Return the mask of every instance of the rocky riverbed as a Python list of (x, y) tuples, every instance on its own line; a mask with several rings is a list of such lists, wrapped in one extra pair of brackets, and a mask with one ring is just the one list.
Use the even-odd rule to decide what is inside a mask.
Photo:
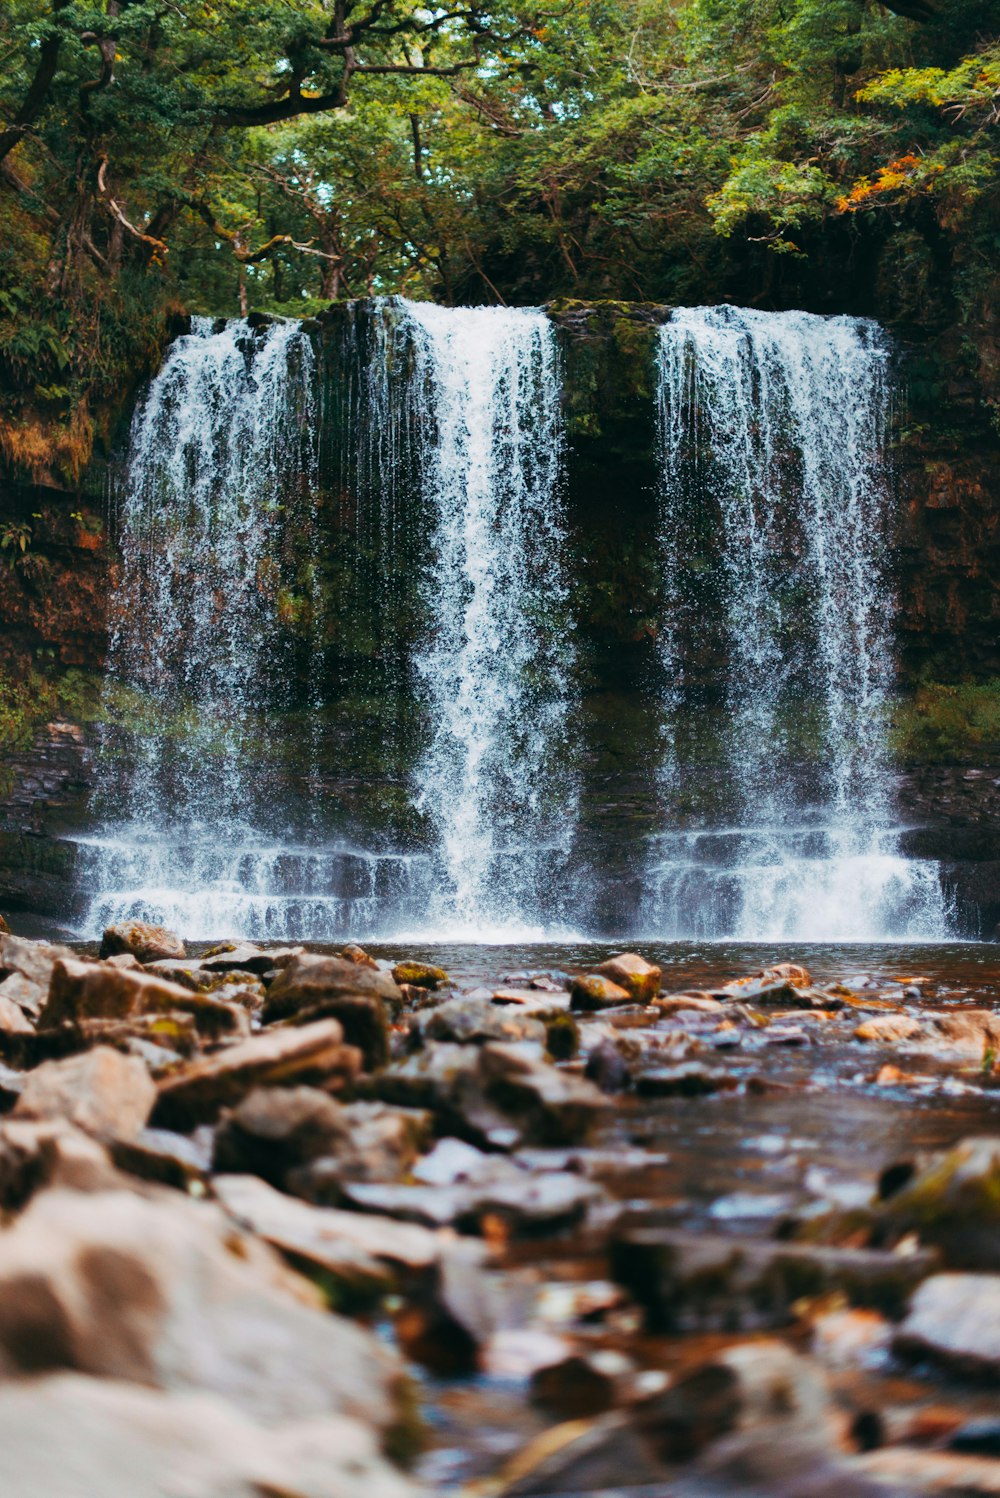
[(261, 947), (240, 941), (190, 949), (174, 934), (134, 923), (108, 930), (99, 951), (0, 936), (0, 1486), (20, 1498), (294, 1498), (633, 1493), (673, 1495), (970, 1494), (1000, 1493), (1000, 999), (987, 949), (910, 951), (908, 964), (849, 961), (844, 952), (754, 966), (751, 954), (674, 957), (578, 950), (515, 970), (487, 948), (449, 954)]

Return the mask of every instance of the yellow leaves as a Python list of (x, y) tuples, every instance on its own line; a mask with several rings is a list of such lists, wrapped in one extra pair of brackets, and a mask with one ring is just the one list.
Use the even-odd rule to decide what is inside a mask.
[(864, 176), (856, 182), (848, 195), (838, 197), (835, 204), (840, 213), (853, 212), (873, 205), (873, 201), (906, 187), (925, 187), (929, 173), (940, 173), (943, 169), (941, 164), (927, 161), (913, 154), (905, 154), (882, 167), (874, 181)]

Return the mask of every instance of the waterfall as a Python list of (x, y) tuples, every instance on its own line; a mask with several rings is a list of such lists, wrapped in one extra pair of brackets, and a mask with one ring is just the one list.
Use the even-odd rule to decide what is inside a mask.
[[(191, 937), (336, 935), (348, 925), (373, 920), (388, 896), (403, 899), (415, 876), (412, 861), (323, 846), (312, 837), (307, 792), (298, 807), (288, 805), (289, 733), (279, 731), (273, 711), (289, 707), (294, 666), (286, 628), (291, 612), (309, 607), (316, 475), (316, 372), (312, 343), (297, 323), (277, 322), (255, 331), (247, 322), (195, 318), (190, 333), (175, 340), (132, 420), (119, 506), (120, 575), (115, 586), (95, 812), (99, 830), (79, 840), (81, 886), (90, 897), (82, 929), (89, 935), (111, 921), (134, 918), (162, 921)], [(299, 779), (309, 783), (313, 755), (307, 728), (295, 735)]]
[[(664, 795), (676, 808), (685, 777), (681, 744), (698, 739), (684, 719), (700, 718), (702, 758), (714, 762), (715, 804), (676, 818), (681, 824), (657, 839), (646, 920), (659, 934), (725, 936), (754, 940), (858, 940), (941, 936), (946, 918), (935, 865), (900, 857), (892, 807), (887, 721), (893, 678), (893, 599), (886, 568), (892, 488), (885, 454), (891, 394), (890, 348), (878, 325), (863, 319), (710, 307), (675, 310), (660, 332), (658, 402), (663, 470), (661, 544), (668, 597), (660, 651), (664, 675)], [(683, 661), (696, 658), (708, 640), (723, 668), (721, 703), (684, 677)]]
[(430, 512), (429, 550), (421, 582), (428, 626), (414, 659), (419, 694), (426, 705), (429, 735), (414, 772), (415, 802), (430, 822), (438, 874), (431, 916), (435, 927), (481, 939), (491, 934), (536, 935), (559, 918), (559, 876), (572, 843), (577, 808), (574, 782), (565, 765), (572, 654), (564, 563), (565, 532), (560, 488), (562, 447), (559, 365), (554, 330), (542, 311), (504, 308), (454, 309), (403, 302), (405, 334), (412, 342), (423, 502)]

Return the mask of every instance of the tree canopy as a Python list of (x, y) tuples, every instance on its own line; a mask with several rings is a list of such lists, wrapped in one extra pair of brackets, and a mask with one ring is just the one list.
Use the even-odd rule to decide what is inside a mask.
[(432, 6), (400, 0), (8, 0), (0, 16), (0, 446), (22, 466), (83, 464), (103, 402), (154, 355), (171, 309), (230, 314), (242, 308), (306, 315), (333, 299), (397, 291), (449, 301), (539, 302), (558, 297), (791, 303), (926, 322), (982, 315), (991, 298), (1000, 220), (997, 131), (1000, 120), (1000, 0), (486, 0)]

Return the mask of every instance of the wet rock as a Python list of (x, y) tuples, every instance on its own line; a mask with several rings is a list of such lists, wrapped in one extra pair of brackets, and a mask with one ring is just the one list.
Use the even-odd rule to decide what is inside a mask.
[(393, 1422), (398, 1364), (367, 1332), (325, 1310), (319, 1293), (283, 1265), (264, 1244), (237, 1234), (228, 1217), (212, 1204), (194, 1202), (176, 1192), (142, 1196), (128, 1190), (89, 1194), (52, 1189), (37, 1196), (0, 1240), (0, 1354), (11, 1371), (33, 1372), (64, 1368), (169, 1390), (208, 1389), (227, 1398), (253, 1418), (264, 1423), (345, 1412), (382, 1431)]
[(463, 997), (448, 1000), (419, 1016), (418, 1029), (427, 1040), (477, 1044), (489, 1041), (512, 1041), (527, 1040), (545, 1044), (546, 1029), (542, 1020), (497, 1006), (486, 1000)]
[(784, 963), (760, 971), (754, 975), (731, 982), (717, 992), (723, 997), (740, 1001), (757, 1007), (775, 1005), (790, 1008), (815, 1009), (838, 1009), (843, 1007), (845, 1001), (829, 990), (814, 988), (808, 970), (796, 964)]
[(965, 1138), (952, 1149), (929, 1157), (920, 1163), (900, 1162), (883, 1173), (881, 1190), (885, 1199), (878, 1212), (881, 1220), (896, 1237), (915, 1231), (922, 1241), (940, 1248), (949, 1264), (959, 1268), (1000, 1269), (1000, 1136)]
[(525, 1014), (544, 1016), (568, 1010), (570, 1006), (570, 998), (566, 992), (531, 986), (525, 988), (502, 987), (493, 991), (491, 995), (492, 1005), (513, 1008)]
[[(325, 1019), (334, 1019), (341, 1025), (346, 1043), (357, 1048), (362, 1056), (364, 1071), (375, 1071), (387, 1063), (390, 1056), (390, 1045), (387, 1010), (383, 999), (376, 995), (343, 994), (332, 994), (320, 1002), (302, 1009), (281, 1023), (285, 1025), (307, 1025)], [(270, 1014), (269, 999), (262, 1012), (266, 1021)]]
[(84, 1048), (100, 1044), (111, 1045), (128, 1053), (147, 1057), (152, 1071), (159, 1066), (174, 1065), (199, 1050), (199, 1039), (194, 1015), (168, 1012), (163, 1014), (139, 1015), (123, 1020), (83, 1020), (72, 1033), (78, 1035)]
[(186, 954), (184, 944), (179, 936), (163, 927), (136, 921), (109, 926), (104, 931), (99, 954), (101, 958), (124, 954), (132, 954), (141, 964), (166, 959), (183, 959)]
[(270, 986), (264, 1016), (267, 1023), (331, 1001), (341, 996), (357, 997), (381, 1000), (393, 1014), (403, 1003), (397, 984), (389, 974), (334, 957), (325, 957), (314, 954), (303, 954), (293, 958)]
[(432, 965), (415, 961), (405, 961), (396, 964), (392, 969), (392, 976), (397, 985), (403, 984), (435, 990), (449, 983), (449, 975), (445, 970)]
[(3, 993), (3, 985), (0, 985), (0, 1047), (7, 1037), (34, 1033), (34, 1026), (20, 1005)]
[(649, 1003), (659, 992), (661, 980), (661, 969), (647, 962), (635, 953), (618, 954), (600, 965), (595, 972), (627, 991), (635, 1002)]
[(423, 1227), (378, 1217), (312, 1205), (277, 1191), (254, 1177), (220, 1175), (213, 1180), (213, 1191), (231, 1217), (281, 1251), (296, 1264), (307, 1264), (325, 1271), (353, 1289), (388, 1287), (402, 1274), (410, 1277), (427, 1273), (438, 1264), (446, 1247), (436, 1235)]
[(573, 1009), (591, 1012), (632, 1002), (631, 992), (607, 976), (592, 974), (575, 979), (570, 990), (570, 1002)]
[(883, 1044), (894, 1044), (907, 1040), (920, 1032), (921, 1026), (919, 1021), (910, 1016), (893, 1014), (878, 1016), (866, 1021), (856, 1028), (854, 1032), (855, 1038), (861, 1041)]
[(223, 1106), (234, 1106), (256, 1087), (319, 1083), (330, 1086), (353, 1079), (360, 1072), (361, 1056), (354, 1048), (343, 1044), (341, 1027), (336, 1020), (326, 1020), (300, 1028), (286, 1028), (255, 1037), (197, 1061), (160, 1083), (154, 1115), (154, 1124), (183, 1131), (215, 1117)]
[(641, 1226), (623, 1232), (612, 1247), (612, 1272), (645, 1309), (650, 1330), (753, 1330), (784, 1325), (794, 1319), (793, 1308), (799, 1298), (840, 1291), (854, 1304), (874, 1307), (890, 1315), (900, 1315), (913, 1288), (937, 1267), (934, 1254), (927, 1252), (904, 1255), (865, 1249), (841, 1248)]
[(965, 1273), (941, 1273), (928, 1278), (914, 1294), (909, 1313), (896, 1334), (893, 1345), (901, 1354), (940, 1361), (957, 1373), (1000, 1380), (1000, 1275)]
[(301, 1087), (257, 1087), (225, 1117), (216, 1134), (214, 1152), (214, 1169), (225, 1172), (251, 1172), (276, 1185), (281, 1185), (289, 1169), (325, 1154), (333, 1154), (349, 1143), (350, 1133), (343, 1106), (318, 1088)]
[(1000, 1458), (1000, 1416), (965, 1421), (949, 1438), (948, 1445), (951, 1450), (973, 1454)]
[(29, 1074), (12, 1116), (41, 1119), (65, 1119), (87, 1132), (100, 1136), (116, 1135), (126, 1137), (136, 1134), (145, 1124), (156, 1099), (156, 1088), (143, 1062), (108, 1047), (99, 1046), (81, 1055), (44, 1063)]
[(285, 1498), (356, 1498), (361, 1491), (371, 1498), (416, 1498), (423, 1491), (384, 1460), (372, 1430), (360, 1421), (331, 1416), (289, 1421), (267, 1429), (218, 1396), (196, 1392), (172, 1393), (67, 1372), (5, 1385), (0, 1390), (0, 1442), (5, 1490), (18, 1498), (184, 1498), (236, 1498), (279, 1493)]
[(145, 971), (154, 976), (179, 985), (192, 991), (196, 991), (205, 978), (206, 972), (199, 959), (163, 959), (145, 965)]
[(640, 1095), (650, 1097), (697, 1097), (719, 1092), (735, 1090), (739, 1085), (739, 1077), (728, 1071), (710, 1068), (694, 1063), (685, 1063), (675, 1066), (650, 1068), (637, 1075), (635, 1086)]
[(585, 1136), (605, 1102), (595, 1087), (548, 1064), (534, 1046), (490, 1043), (480, 1047), (442, 1044), (428, 1049), (385, 1071), (378, 1079), (379, 1095), (386, 1100), (434, 1109), (450, 1131), (492, 1148), (512, 1149), (526, 1143), (549, 1144), (573, 1143)]
[(896, 1498), (915, 1498), (919, 1495), (937, 1495), (941, 1498), (976, 1498), (1000, 1494), (1000, 1475), (995, 1461), (976, 1456), (904, 1447), (889, 1447), (871, 1452), (853, 1463), (853, 1467), (880, 1484), (877, 1493), (890, 1492)]
[(47, 1002), (39, 1023), (42, 1028), (95, 1019), (122, 1019), (133, 1015), (178, 1012), (192, 1014), (200, 1032), (213, 1038), (249, 1033), (244, 1011), (205, 995), (192, 993), (179, 985), (147, 973), (124, 970), (99, 963), (62, 960), (53, 967)]
[(108, 965), (128, 971), (139, 971), (143, 970), (143, 964), (130, 952), (114, 954), (101, 960)]

